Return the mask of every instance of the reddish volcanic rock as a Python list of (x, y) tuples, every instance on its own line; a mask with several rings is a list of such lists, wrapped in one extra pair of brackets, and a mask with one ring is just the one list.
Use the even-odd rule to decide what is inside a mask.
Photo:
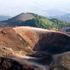
[[(17, 34), (18, 34), (29, 43), (29, 45), (31, 45), (33, 48), (31, 48), (33, 51), (39, 51), (40, 52), (41, 51), (47, 52), (52, 54), (57, 54), (57, 53), (65, 52), (65, 51), (69, 51), (70, 50), (70, 36), (66, 35), (67, 34), (61, 33), (61, 32), (51, 31), (52, 30), (40, 29), (40, 28), (33, 28), (33, 27), (17, 27), (13, 29), (17, 32)], [(33, 41), (33, 40), (35, 40)], [(34, 41), (36, 41), (34, 42)]]
[[(49, 65), (49, 66), (54, 64), (54, 60), (53, 55), (57, 54), (55, 55), (59, 54), (69, 51), (70, 51), (70, 36), (64, 33), (54, 31), (50, 30), (43, 29), (39, 28), (27, 27), (15, 27), (13, 28), (7, 27), (5, 28), (0, 28), (0, 56), (9, 57), (10, 53), (11, 54), (15, 54), (13, 55), (17, 57), (15, 58), (16, 59), (12, 59), (15, 57), (10, 57), (11, 59), (15, 60), (21, 64), (23, 65), (24, 69), (20, 69), (23, 70), (46, 70), (44, 69), (42, 69), (42, 67), (44, 68), (44, 65), (47, 65), (45, 66)], [(23, 59), (22, 55), (23, 57), (25, 54), (25, 56), (29, 55), (28, 56), (30, 57)], [(56, 68), (61, 67), (64, 69), (62, 66), (57, 66), (58, 67)], [(27, 63), (25, 65), (25, 59)], [(53, 65), (52, 68), (54, 69)], [(36, 64), (34, 63), (35, 61), (36, 63)], [(17, 64), (19, 63), (15, 64), (18, 66)], [(31, 64), (31, 65), (29, 64), (30, 62)], [(38, 67), (35, 66), (37, 65)], [(18, 57), (16, 56), (20, 56)], [(41, 65), (38, 65), (39, 64)]]

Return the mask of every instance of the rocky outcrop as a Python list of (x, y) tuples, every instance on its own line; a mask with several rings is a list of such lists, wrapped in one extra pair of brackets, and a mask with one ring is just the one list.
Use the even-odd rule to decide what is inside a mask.
[(64, 67), (68, 69), (69, 70), (70, 70), (70, 52), (64, 52), (64, 53), (56, 55), (54, 55), (55, 65), (59, 65)]
[(2, 57), (0, 57), (0, 70), (23, 70), (23, 66), (16, 61), (8, 58)]

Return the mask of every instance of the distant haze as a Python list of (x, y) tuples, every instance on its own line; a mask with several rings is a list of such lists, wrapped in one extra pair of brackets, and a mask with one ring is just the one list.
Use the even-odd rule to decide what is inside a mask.
[[(63, 12), (64, 15), (64, 13), (70, 13), (70, 8), (69, 8), (70, 7), (70, 0), (0, 0), (0, 15), (8, 15), (8, 16), (14, 16), (23, 12), (32, 12), (32, 13), (40, 14), (40, 15), (53, 15), (54, 16), (54, 13), (52, 13), (53, 12), (56, 10), (56, 14), (58, 13), (58, 10)], [(48, 13), (48, 11), (51, 12), (51, 13)], [(50, 10), (50, 11), (49, 10)]]

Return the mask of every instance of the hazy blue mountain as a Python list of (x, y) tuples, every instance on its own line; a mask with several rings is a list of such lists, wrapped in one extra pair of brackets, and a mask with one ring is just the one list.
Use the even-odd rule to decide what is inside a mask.
[[(45, 16), (49, 16), (47, 17), (53, 18), (61, 16), (67, 13), (67, 12), (55, 9), (50, 9), (52, 10), (44, 10), (45, 12)], [(47, 15), (46, 14), (47, 12)]]
[(11, 16), (4, 16), (0, 15), (0, 21), (8, 20), (10, 17)]
[(68, 22), (70, 22), (70, 13), (63, 15), (59, 17), (57, 17), (58, 19)]

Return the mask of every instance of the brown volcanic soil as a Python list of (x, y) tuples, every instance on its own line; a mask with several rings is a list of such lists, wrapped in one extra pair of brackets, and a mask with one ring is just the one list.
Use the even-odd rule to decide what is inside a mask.
[(22, 50), (26, 49), (23, 47), (28, 46), (26, 42), (25, 41), (24, 39), (22, 42), (22, 38), (20, 38), (16, 32), (14, 32), (16, 31), (11, 28), (4, 28), (2, 29), (1, 27), (0, 32), (0, 55), (3, 55), (1, 56), (6, 55), (8, 54), (6, 53), (20, 53), (18, 54), (25, 53), (23, 55), (26, 53)]
[[(36, 60), (35, 61), (41, 64), (46, 64), (46, 65), (48, 64), (49, 65), (56, 60), (55, 58), (54, 60), (53, 55), (57, 54), (55, 55), (59, 54), (69, 51), (70, 51), (70, 36), (64, 33), (54, 31), (50, 30), (43, 29), (30, 27), (16, 27), (12, 28), (6, 27), (8, 28), (0, 28), (0, 56), (7, 57), (9, 57), (9, 54), (14, 54), (16, 57), (17, 58), (12, 60), (16, 60), (20, 62), (20, 64), (25, 62), (21, 62), (24, 60), (23, 57), (20, 56), (26, 55), (33, 56), (31, 57), (35, 57), (38, 59)], [(34, 70), (34, 69), (31, 68), (36, 68), (32, 66), (31, 67), (27, 65), (29, 65), (27, 61), (26, 66), (24, 67), (28, 67), (29, 68), (24, 70), (28, 70), (30, 68), (30, 70)], [(61, 65), (57, 66), (55, 67), (64, 67)], [(15, 58), (14, 56), (10, 58)], [(53, 70), (54, 70), (54, 66), (53, 68), (51, 67)], [(36, 70), (40, 70), (41, 69), (36, 69)], [(58, 70), (60, 69), (55, 69)], [(65, 57), (67, 57), (66, 55)], [(43, 70), (45, 70), (44, 68)]]
[(70, 51), (70, 36), (67, 35), (63, 33), (49, 30), (42, 29), (38, 28), (26, 27), (15, 27), (17, 28), (13, 28), (16, 32), (18, 34), (24, 39), (25, 39), (25, 41), (29, 43), (30, 47), (33, 51), (38, 51), (41, 52), (39, 51), (43, 52), (42, 51), (46, 52), (46, 51), (52, 54), (55, 54), (67, 51)]
[(37, 52), (45, 52), (53, 54), (61, 53), (66, 51), (70, 51), (70, 36), (67, 35), (63, 33), (49, 30), (37, 28), (29, 27), (18, 27), (12, 28), (6, 27), (8, 28), (0, 28), (0, 50), (2, 55), (3, 51), (5, 54), (8, 50), (10, 53), (10, 51), (14, 53), (19, 53), (17, 54), (23, 55), (30, 54), (34, 52), (34, 53)]

